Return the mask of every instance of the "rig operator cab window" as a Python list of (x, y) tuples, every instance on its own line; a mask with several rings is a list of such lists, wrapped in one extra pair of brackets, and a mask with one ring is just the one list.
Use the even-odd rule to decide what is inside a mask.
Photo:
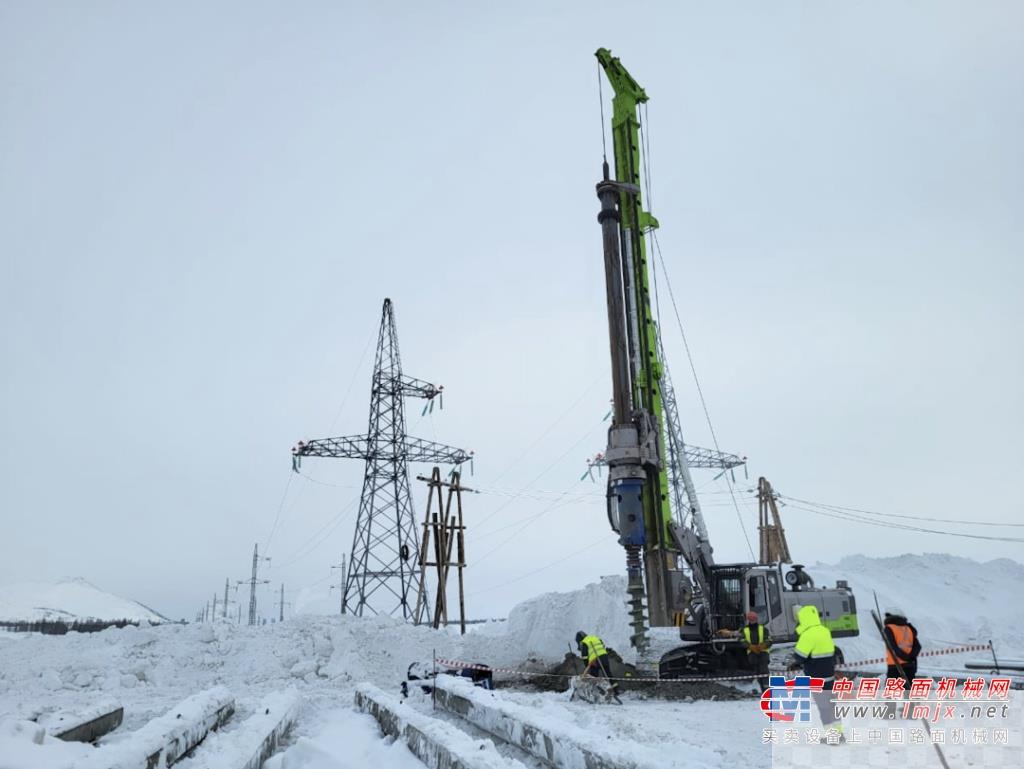
[(755, 573), (747, 578), (747, 604), (748, 610), (753, 611), (757, 613), (760, 621), (767, 622), (768, 618), (768, 601), (765, 578), (763, 574)]
[(744, 611), (743, 576), (741, 572), (731, 569), (720, 571), (714, 575), (714, 596), (713, 627), (719, 630), (739, 630), (745, 623), (743, 616)]

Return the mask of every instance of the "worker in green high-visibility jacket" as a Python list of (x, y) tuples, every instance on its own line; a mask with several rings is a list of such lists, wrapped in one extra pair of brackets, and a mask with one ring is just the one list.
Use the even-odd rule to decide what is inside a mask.
[[(601, 677), (611, 679), (607, 650), (602, 640), (598, 636), (579, 631), (576, 635), (576, 640), (581, 657), (587, 664), (583, 674), (595, 677)], [(612, 692), (617, 693), (618, 688), (616, 683), (610, 680)]]
[[(812, 698), (816, 704), (825, 730), (834, 729), (839, 735), (840, 741), (845, 741), (843, 734), (843, 727), (836, 715), (834, 706), (831, 700), (833, 687), (835, 679), (836, 649), (830, 629), (822, 623), (818, 609), (815, 605), (793, 606), (793, 611), (798, 624), (795, 629), (797, 634), (797, 642), (788, 666), (790, 670), (802, 669), (803, 675), (813, 678), (823, 678), (822, 691), (812, 692)], [(826, 737), (821, 737), (822, 742), (826, 742)]]

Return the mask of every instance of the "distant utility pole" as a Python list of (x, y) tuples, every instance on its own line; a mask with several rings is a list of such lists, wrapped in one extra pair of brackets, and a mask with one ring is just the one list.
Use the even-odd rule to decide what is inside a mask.
[(760, 563), (764, 564), (777, 563), (793, 563), (777, 505), (776, 495), (771, 485), (764, 477), (760, 477), (758, 483), (760, 557)]
[(229, 578), (226, 578), (225, 582), (224, 595), (224, 603), (222, 613), (222, 618), (226, 620), (229, 600), (228, 594), (229, 588)]
[(284, 617), (284, 606), (292, 606), (291, 602), (286, 602), (284, 599), (284, 583), (282, 582), (280, 591), (279, 608), (279, 617), (278, 621), (283, 623)]
[(260, 560), (270, 561), (270, 557), (265, 557), (261, 558), (258, 554), (258, 542), (254, 547), (251, 578), (247, 581), (241, 580), (237, 584), (244, 584), (247, 582), (250, 586), (250, 596), (248, 622), (250, 626), (256, 625), (256, 584), (269, 584), (269, 580), (258, 580), (258, 567)]
[(341, 576), (339, 586), (331, 585), (330, 588), (338, 587), (340, 590), (340, 614), (346, 614), (346, 590), (345, 592), (347, 567), (346, 560), (346, 556), (343, 552), (342, 557), (342, 561), (340, 565), (332, 565), (331, 569), (341, 569)]

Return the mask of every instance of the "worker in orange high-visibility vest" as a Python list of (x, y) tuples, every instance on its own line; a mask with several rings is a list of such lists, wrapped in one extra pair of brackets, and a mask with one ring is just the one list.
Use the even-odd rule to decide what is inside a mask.
[(917, 659), (921, 649), (916, 628), (906, 618), (905, 612), (900, 607), (890, 607), (885, 610), (884, 627), (886, 646), (887, 678), (906, 678), (905, 690), (909, 691), (911, 683), (917, 672)]

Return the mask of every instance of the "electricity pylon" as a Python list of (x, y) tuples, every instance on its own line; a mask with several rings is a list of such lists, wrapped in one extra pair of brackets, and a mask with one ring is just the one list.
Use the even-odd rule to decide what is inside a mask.
[[(371, 388), (371, 402), (368, 431), (362, 435), (300, 441), (293, 450), (293, 469), (298, 471), (302, 457), (356, 458), (365, 460), (364, 480), (348, 569), (342, 590), (342, 613), (349, 611), (360, 617), (365, 612), (393, 615), (399, 610), (405, 620), (413, 615), (420, 571), (418, 560), (419, 538), (410, 491), (408, 468), (409, 462), (426, 462), (459, 465), (471, 459), (471, 454), (461, 449), (406, 435), (404, 397), (418, 397), (429, 401), (432, 410), (435, 397), (443, 404), (442, 388), (402, 373), (393, 307), (390, 299), (384, 299)], [(354, 598), (354, 609), (348, 608)]]
[(248, 619), (248, 623), (251, 627), (257, 624), (257, 615), (256, 586), (259, 584), (269, 584), (269, 580), (258, 580), (258, 565), (260, 560), (270, 561), (270, 557), (258, 557), (258, 542), (254, 547), (251, 578), (248, 580), (239, 580), (237, 584), (250, 584), (250, 597)]
[(286, 602), (284, 599), (285, 590), (284, 588), (284, 584), (282, 581), (280, 591), (280, 598), (278, 604), (279, 609), (279, 613), (278, 622), (283, 622), (284, 618), (284, 606), (292, 606), (291, 602)]

